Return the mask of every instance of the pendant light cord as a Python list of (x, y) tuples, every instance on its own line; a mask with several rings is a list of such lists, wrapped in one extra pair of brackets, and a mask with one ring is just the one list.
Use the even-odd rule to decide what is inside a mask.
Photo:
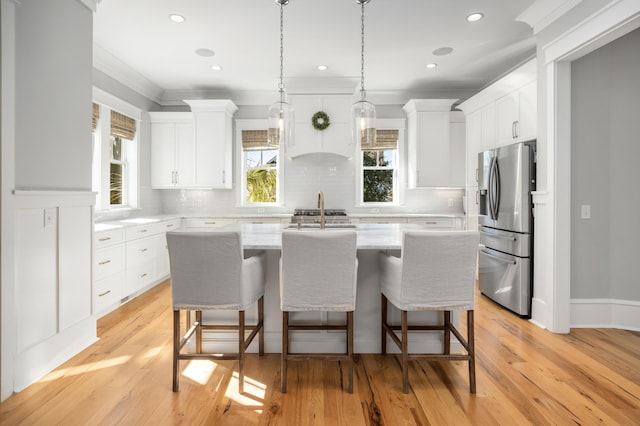
[(280, 82), (278, 86), (280, 94), (280, 102), (283, 103), (284, 101), (284, 93), (283, 70), (283, 14), (283, 10), (285, 2), (280, 1)]
[(366, 0), (359, 0), (361, 5), (361, 95), (363, 101), (366, 97), (365, 93), (364, 80), (364, 59), (365, 39), (364, 41), (365, 33), (365, 6)]

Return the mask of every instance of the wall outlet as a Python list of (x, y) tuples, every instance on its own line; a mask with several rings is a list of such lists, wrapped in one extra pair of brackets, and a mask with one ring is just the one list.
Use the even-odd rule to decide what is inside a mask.
[(581, 218), (584, 219), (589, 219), (591, 218), (590, 207), (592, 206), (588, 205), (582, 205), (581, 208)]
[(48, 209), (44, 209), (44, 221), (43, 226), (45, 227), (49, 227), (53, 226), (56, 221), (56, 208), (46, 208)]

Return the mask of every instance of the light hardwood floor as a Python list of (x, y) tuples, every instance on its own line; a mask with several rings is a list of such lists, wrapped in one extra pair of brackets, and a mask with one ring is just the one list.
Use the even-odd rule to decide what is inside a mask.
[(559, 424), (640, 424), (640, 333), (610, 329), (577, 329), (566, 335), (553, 334), (505, 312), (482, 296), (478, 298), (476, 310), (477, 395), (469, 394), (466, 362), (412, 362), (410, 369), (410, 393), (402, 395), (400, 367), (395, 356), (360, 355), (356, 363), (354, 392), (351, 396), (342, 390), (344, 369), (335, 362), (310, 361), (290, 364), (287, 394), (280, 393), (279, 354), (267, 354), (262, 359), (252, 353), (246, 363), (245, 394), (237, 394), (236, 361), (223, 361), (216, 365), (208, 361), (183, 362), (180, 393), (171, 392), (171, 316), (169, 283), (165, 282), (100, 320), (98, 326), (99, 341), (33, 385), (0, 404), (0, 424), (53, 425), (115, 425), (169, 425), (173, 424), (206, 425), (372, 425)]

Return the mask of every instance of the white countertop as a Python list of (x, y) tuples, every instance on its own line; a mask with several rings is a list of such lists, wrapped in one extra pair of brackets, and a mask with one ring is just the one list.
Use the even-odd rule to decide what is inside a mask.
[[(408, 230), (427, 230), (424, 226), (413, 224), (358, 224), (348, 228), (340, 227), (321, 230), (317, 228), (304, 228), (300, 230), (290, 228), (288, 224), (236, 224), (215, 228), (188, 228), (173, 232), (213, 232), (234, 229), (241, 231), (244, 249), (281, 249), (281, 233), (289, 228), (293, 232), (331, 232), (342, 229), (356, 230), (357, 234), (357, 248), (361, 250), (372, 249), (378, 250), (401, 249), (403, 233)], [(431, 232), (443, 232), (436, 230), (431, 230)]]

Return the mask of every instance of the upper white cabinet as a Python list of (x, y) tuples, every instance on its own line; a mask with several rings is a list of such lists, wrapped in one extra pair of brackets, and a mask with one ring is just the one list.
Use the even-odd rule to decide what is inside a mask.
[(409, 188), (426, 187), (441, 187), (464, 186), (465, 154), (463, 120), (459, 113), (449, 111), (456, 99), (426, 99), (420, 100), (412, 99), (403, 108), (408, 116), (408, 180)]
[[(350, 95), (291, 95), (290, 100), (295, 113), (294, 136), (294, 145), (288, 148), (286, 154), (291, 158), (310, 153), (334, 153), (348, 158), (353, 156), (355, 152), (355, 146), (351, 138), (349, 117), (351, 106), (354, 101), (354, 97)], [(330, 124), (325, 130), (316, 130), (312, 124), (312, 117), (319, 111), (325, 112), (329, 118)]]
[(191, 106), (192, 112), (150, 112), (152, 139), (152, 188), (232, 188), (232, 118), (237, 108), (230, 100), (190, 100), (186, 102)]
[(157, 188), (191, 187), (196, 185), (196, 171), (194, 164), (196, 152), (195, 128), (192, 113), (188, 112), (149, 112), (151, 119), (152, 151), (152, 187)]
[(535, 138), (537, 125), (536, 120), (537, 116), (536, 112), (537, 104), (537, 85), (536, 81), (532, 81), (524, 86), (496, 101), (498, 141), (497, 139), (497, 146), (504, 146), (513, 143), (527, 140)]

